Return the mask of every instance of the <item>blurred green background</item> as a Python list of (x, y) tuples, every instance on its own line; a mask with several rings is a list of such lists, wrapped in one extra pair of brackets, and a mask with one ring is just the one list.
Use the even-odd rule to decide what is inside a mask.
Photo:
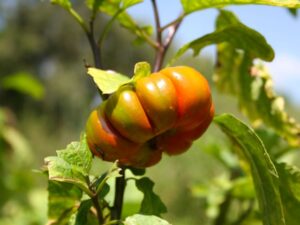
[[(85, 73), (85, 63), (93, 64), (87, 40), (80, 28), (67, 13), (58, 7), (53, 6), (47, 1), (21, 0), (0, 1), (0, 171), (1, 175), (0, 184), (0, 225), (10, 225), (45, 224), (47, 220), (47, 178), (37, 171), (42, 167), (44, 157), (55, 154), (55, 150), (62, 149), (70, 142), (79, 139), (80, 134), (84, 129), (84, 125), (90, 110), (100, 102), (95, 85)], [(175, 225), (204, 224), (210, 224), (215, 214), (214, 210), (207, 211), (207, 203), (201, 198), (196, 198), (192, 187), (199, 183), (208, 183), (212, 178), (229, 177), (223, 165), (210, 153), (216, 150), (228, 151), (227, 141), (213, 124), (204, 136), (194, 144), (191, 150), (178, 157), (164, 157), (161, 163), (147, 171), (147, 175), (156, 182), (155, 190), (166, 204), (169, 212), (163, 216)], [(153, 62), (153, 51), (144, 45), (132, 47), (133, 37), (128, 32), (116, 25), (105, 42), (104, 51), (104, 69), (112, 69), (131, 76), (135, 62), (142, 61)], [(237, 105), (234, 98), (217, 94), (212, 84), (214, 103), (215, 101), (217, 113), (230, 112), (247, 121), (243, 116), (238, 113)], [(187, 56), (179, 63), (196, 67), (211, 81), (213, 69), (213, 60), (207, 56), (202, 56), (195, 59)], [(126, 195), (126, 205), (123, 213), (134, 212), (137, 208), (137, 201), (141, 199), (138, 192), (129, 184)], [(108, 163), (104, 163), (99, 160), (95, 160), (95, 172), (101, 171), (108, 167)], [(300, 110), (287, 102), (288, 110), (292, 115), (299, 118)], [(85, 9), (76, 6), (81, 13), (86, 14)], [(227, 160), (235, 162), (235, 158), (229, 155)], [(107, 19), (102, 17), (99, 24)]]

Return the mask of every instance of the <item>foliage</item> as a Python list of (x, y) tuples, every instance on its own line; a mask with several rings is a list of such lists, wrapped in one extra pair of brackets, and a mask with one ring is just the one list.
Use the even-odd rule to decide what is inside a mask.
[(255, 185), (256, 193), (262, 213), (264, 224), (285, 224), (282, 203), (279, 192), (279, 188), (275, 180), (279, 178), (280, 179), (275, 167), (263, 144), (255, 133), (248, 127), (230, 115), (223, 115), (215, 118), (216, 122), (232, 140), (234, 144), (238, 146), (241, 152), (239, 154), (244, 162), (245, 169), (250, 171)]
[(193, 1), (185, 0), (181, 0), (184, 10), (186, 13), (190, 13), (198, 10), (202, 10), (207, 8), (220, 7), (237, 4), (237, 5), (248, 4), (261, 4), (275, 6), (279, 6), (293, 8), (300, 7), (300, 3), (296, 0), (283, 0), (285, 1), (278, 0), (274, 0), (270, 1), (266, 0), (217, 0), (213, 1), (201, 0), (191, 0)]
[(13, 90), (26, 94), (38, 100), (43, 98), (44, 92), (44, 88), (41, 83), (34, 78), (31, 74), (30, 74), (22, 72), (11, 75), (5, 77), (0, 80), (1, 87), (4, 89)]
[[(263, 122), (274, 129), (280, 135), (284, 137), (293, 145), (299, 146), (299, 140), (300, 125), (295, 122), (284, 110), (284, 101), (282, 97), (276, 95), (273, 90), (271, 75), (268, 72), (265, 66), (261, 64), (254, 65), (253, 61), (257, 58), (264, 59), (261, 56), (264, 51), (264, 47), (259, 47), (256, 51), (253, 47), (251, 51), (247, 48), (243, 48), (244, 52), (242, 53), (238, 52), (236, 45), (229, 42), (218, 45), (218, 65), (215, 76), (217, 87), (222, 91), (238, 96), (239, 104), (242, 111), (257, 125)], [(222, 11), (217, 19), (217, 29), (222, 29), (233, 24), (240, 23), (236, 17), (231, 13), (227, 11)], [(267, 42), (259, 46), (263, 46), (268, 47)]]
[[(102, 176), (96, 177), (89, 175), (92, 160), (92, 155), (87, 145), (85, 135), (83, 135), (80, 142), (74, 142), (68, 145), (66, 149), (57, 151), (57, 156), (49, 157), (45, 159), (46, 166), (45, 171), (48, 175), (49, 179), (48, 184), (49, 199), (48, 203), (49, 213), (49, 224), (67, 224), (75, 218), (75, 224), (84, 224), (89, 220), (95, 221), (98, 217), (104, 223), (108, 223), (113, 211), (110, 213), (105, 211), (101, 212), (100, 209), (112, 209), (114, 206), (109, 206), (109, 202), (105, 198), (109, 187), (108, 180), (115, 178), (124, 179), (124, 175), (120, 174), (120, 168), (118, 168), (116, 163), (106, 172)], [(152, 191), (154, 184), (149, 178), (144, 177), (136, 180), (137, 188), (142, 192), (144, 196), (141, 207), (140, 213), (148, 215), (159, 215), (166, 212), (166, 208), (158, 196)], [(140, 219), (134, 218), (130, 218), (124, 222), (137, 219), (138, 222)], [(86, 199), (87, 195), (91, 200)]]
[(143, 192), (144, 196), (141, 206), (140, 213), (146, 215), (152, 215), (161, 216), (162, 213), (166, 213), (167, 209), (160, 199), (161, 198), (152, 191), (154, 184), (155, 183), (148, 178), (142, 178), (138, 180), (136, 180), (136, 185), (138, 189), (142, 192)]

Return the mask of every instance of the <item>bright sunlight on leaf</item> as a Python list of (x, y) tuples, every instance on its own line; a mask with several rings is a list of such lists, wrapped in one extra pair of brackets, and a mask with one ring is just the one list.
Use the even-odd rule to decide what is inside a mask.
[(171, 225), (171, 224), (164, 220), (156, 216), (143, 215), (137, 214), (126, 218), (125, 222), (124, 220), (124, 225)]
[(249, 52), (253, 57), (262, 59), (268, 61), (272, 61), (274, 57), (274, 53), (272, 48), (267, 42), (263, 36), (254, 30), (240, 23), (238, 24), (234, 24), (206, 35), (189, 43), (185, 45), (181, 48), (179, 50), (172, 61), (177, 59), (185, 53), (189, 49), (194, 49), (194, 56), (198, 55), (201, 50), (205, 47), (212, 44), (217, 44), (225, 42), (228, 43), (238, 49), (241, 49)]
[(151, 74), (151, 65), (149, 63), (145, 62), (138, 62), (140, 63), (136, 63), (134, 69), (134, 75), (132, 79), (135, 80), (137, 80), (143, 77), (145, 77)]
[(117, 73), (113, 71), (106, 71), (94, 68), (89, 68), (88, 70), (88, 74), (93, 77), (94, 81), (100, 90), (105, 94), (110, 94), (116, 91), (120, 86), (129, 82), (130, 80), (127, 76)]
[(224, 7), (229, 5), (233, 5), (254, 4), (258, 4), (274, 6), (287, 7), (292, 8), (296, 8), (300, 7), (300, 2), (297, 0), (180, 0), (186, 14), (194, 12), (198, 10), (202, 10), (208, 8), (217, 8)]
[(69, 10), (72, 6), (71, 1), (69, 0), (51, 0), (52, 5), (53, 4), (56, 4), (66, 9), (67, 10)]
[(86, 178), (90, 169), (92, 160), (92, 155), (87, 145), (86, 140), (84, 135), (81, 139), (80, 143), (76, 142), (72, 142), (72, 143), (68, 145), (66, 149), (57, 151), (57, 156), (51, 156), (46, 158), (45, 161), (47, 169), (49, 176), (49, 180), (53, 180), (58, 181), (74, 184), (84, 191), (90, 196), (89, 188), (87, 183)]

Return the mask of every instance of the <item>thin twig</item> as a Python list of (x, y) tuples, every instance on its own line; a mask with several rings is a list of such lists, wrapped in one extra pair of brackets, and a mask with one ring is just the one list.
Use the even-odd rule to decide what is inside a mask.
[(101, 207), (98, 199), (98, 195), (95, 191), (93, 187), (93, 184), (92, 186), (89, 178), (90, 177), (86, 177), (86, 181), (89, 185), (89, 189), (88, 187), (89, 192), (88, 194), (92, 201), (94, 207), (96, 211), (96, 214), (99, 225), (102, 225), (104, 223), (104, 219)]
[(102, 33), (99, 38), (97, 44), (98, 42), (98, 46), (101, 47), (104, 41), (104, 40), (109, 32), (109, 31), (111, 28), (113, 24), (113, 23), (117, 18), (124, 10), (125, 9), (121, 9), (119, 10), (118, 10), (110, 20), (105, 26), (102, 32)]
[(96, 69), (97, 68), (102, 68), (101, 55), (101, 50), (95, 39), (94, 30), (94, 21), (95, 20), (91, 19), (90, 24), (90, 29), (88, 33), (87, 34), (88, 39), (93, 53), (93, 56)]
[(125, 168), (123, 167), (119, 167), (121, 168), (120, 173), (121, 176), (116, 178), (115, 195), (113, 208), (112, 206), (111, 211), (111, 220), (120, 220), (121, 218), (122, 213), (123, 201), (126, 184), (125, 173)]
[(157, 45), (155, 57), (154, 68), (154, 72), (157, 72), (162, 66), (164, 55), (164, 47), (162, 41), (162, 33), (160, 23), (160, 21), (158, 9), (156, 2), (156, 0), (151, 0), (152, 5), (153, 9), (155, 22), (156, 32), (156, 39)]
[[(172, 23), (168, 24), (162, 28), (160, 23), (160, 19), (158, 9), (156, 2), (156, 0), (151, 0), (153, 8), (155, 21), (156, 31), (156, 41), (157, 45), (154, 63), (154, 72), (155, 72), (159, 71), (162, 67), (165, 56), (168, 49), (180, 25), (184, 17), (183, 13), (175, 20)], [(169, 32), (167, 37), (165, 41), (162, 40), (162, 32), (167, 28), (169, 28)]]
[(169, 47), (172, 42), (173, 39), (175, 35), (178, 30), (178, 29), (182, 22), (183, 18), (184, 17), (180, 18), (180, 20), (177, 20), (176, 23), (175, 23), (171, 26), (169, 28), (169, 33), (164, 44), (165, 51), (167, 51)]
[(156, 39), (158, 43), (162, 43), (162, 35), (161, 30), (160, 19), (158, 9), (156, 2), (156, 0), (151, 0), (153, 8), (155, 21), (156, 31)]
[(154, 67), (153, 71), (155, 72), (159, 71), (162, 67), (162, 65), (164, 60), (165, 52), (163, 48), (161, 47), (156, 51), (155, 60)]
[(84, 31), (86, 33), (88, 33), (88, 28), (87, 26), (79, 14), (72, 8), (71, 7), (68, 11), (71, 15), (78, 23)]
[(100, 49), (96, 42), (95, 43), (94, 32), (94, 22), (96, 18), (96, 16), (95, 11), (91, 17), (90, 22), (90, 26), (88, 27), (82, 19), (80, 15), (72, 8), (71, 7), (68, 11), (72, 16), (78, 23), (84, 31), (87, 37), (91, 47), (93, 54), (94, 59), (95, 67), (100, 68), (101, 68), (101, 58)]
[(183, 20), (183, 18), (187, 15), (185, 13), (181, 13), (179, 17), (167, 24), (162, 27), (161, 26), (161, 31), (163, 31), (170, 27), (170, 26), (174, 26), (173, 25), (178, 23), (179, 22)]
[(232, 198), (231, 194), (229, 193), (228, 193), (225, 198), (224, 202), (221, 204), (219, 208), (220, 208), (220, 212), (218, 216), (215, 221), (214, 225), (224, 225), (225, 223), (227, 214), (230, 207), (231, 202)]
[[(101, 53), (101, 49), (95, 39), (94, 26), (94, 22), (96, 18), (96, 15), (93, 14), (91, 17), (90, 22), (89, 30), (88, 30), (85, 32), (89, 42), (93, 55), (94, 63), (96, 68), (103, 68), (102, 61)], [(99, 88), (98, 91), (102, 99), (104, 100), (107, 98), (106, 94), (105, 96)]]
[(96, 210), (97, 214), (97, 218), (99, 225), (102, 225), (104, 222), (104, 220), (101, 207), (100, 206), (98, 198), (98, 195), (94, 195), (91, 199)]
[(174, 24), (170, 27), (169, 28), (169, 32), (166, 38), (164, 43), (160, 43), (159, 46), (160, 46), (156, 53), (155, 63), (154, 70), (155, 71), (159, 71), (162, 67), (164, 59), (168, 49), (169, 49), (170, 45), (172, 42), (178, 29), (180, 25), (182, 20), (178, 20), (176, 24)]

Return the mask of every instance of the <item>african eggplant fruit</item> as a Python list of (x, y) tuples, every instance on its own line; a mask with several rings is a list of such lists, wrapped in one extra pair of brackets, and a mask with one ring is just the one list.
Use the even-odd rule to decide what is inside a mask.
[(175, 155), (183, 153), (191, 146), (192, 142), (200, 137), (208, 127), (212, 120), (214, 115), (214, 107), (212, 101), (210, 89), (207, 80), (198, 72), (192, 68), (184, 66), (169, 67), (145, 77), (141, 78), (134, 82), (123, 85), (106, 100), (99, 105), (90, 115), (86, 126), (87, 142), (93, 154), (101, 158), (106, 161), (113, 161), (118, 160), (120, 165), (130, 166), (138, 168), (143, 168), (151, 166), (159, 162), (164, 152), (170, 155)]

